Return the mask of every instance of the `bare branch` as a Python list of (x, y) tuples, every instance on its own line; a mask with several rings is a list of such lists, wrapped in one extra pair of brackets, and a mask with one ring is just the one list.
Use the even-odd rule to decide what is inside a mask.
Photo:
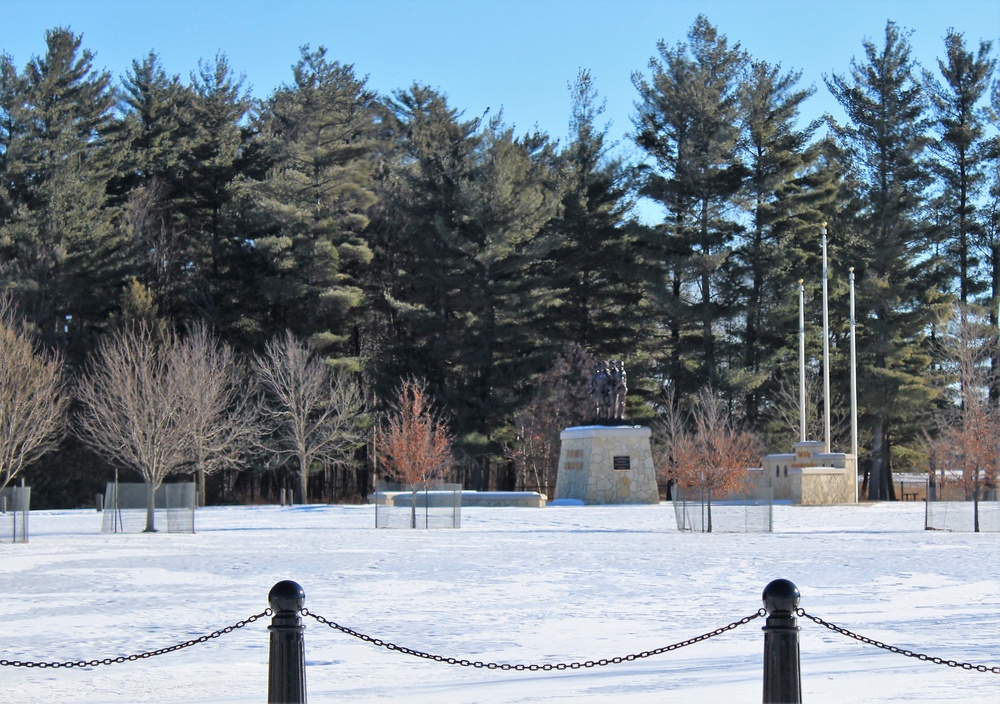
[(37, 350), (23, 327), (19, 324), (9, 296), (0, 296), (0, 490), (4, 487), (26, 467), (59, 444), (64, 434), (65, 418), (69, 397), (66, 392), (62, 362), (57, 354), (48, 355)]
[(522, 489), (527, 487), (530, 473), (535, 488), (545, 494), (555, 486), (560, 448), (560, 433), (566, 428), (579, 423), (592, 414), (589, 392), (591, 373), (596, 361), (581, 344), (571, 343), (566, 345), (554, 361), (552, 368), (538, 376), (533, 396), (528, 403), (515, 417), (517, 434), (515, 439), (506, 449), (505, 456), (514, 463)]
[(704, 388), (695, 396), (684, 430), (679, 430), (674, 426), (671, 448), (673, 478), (682, 486), (700, 487), (718, 496), (744, 489), (749, 478), (749, 468), (758, 465), (760, 457), (760, 446), (756, 437), (738, 428), (729, 414), (725, 404), (710, 388)]
[(953, 404), (943, 413), (937, 415), (936, 437), (928, 442), (929, 458), (933, 463), (932, 471), (941, 471), (937, 481), (943, 484), (956, 483), (977, 502), (982, 490), (998, 485), (997, 471), (1000, 455), (997, 439), (1000, 434), (1000, 409), (991, 404), (989, 393), (995, 382), (991, 361), (996, 352), (998, 342), (985, 317), (973, 307), (958, 305), (936, 336), (954, 400)]
[(377, 447), (380, 463), (394, 479), (404, 484), (413, 485), (444, 477), (451, 468), (453, 461), (451, 446), (452, 438), (444, 422), (433, 409), (428, 396), (426, 383), (422, 380), (405, 380), (398, 389), (394, 408), (382, 428), (377, 430)]
[(238, 363), (231, 347), (215, 338), (203, 323), (194, 326), (190, 334), (176, 346), (172, 365), (179, 377), (179, 390), (185, 399), (183, 403), (189, 414), (191, 441), (191, 459), (197, 474), (200, 499), (205, 501), (205, 477), (223, 468), (237, 467), (259, 434), (255, 400), (245, 383), (246, 375)]
[(154, 491), (169, 474), (182, 471), (189, 465), (192, 456), (193, 426), (187, 375), (178, 360), (178, 341), (175, 333), (169, 332), (158, 342), (147, 325), (128, 327), (103, 341), (90, 358), (88, 372), (78, 381), (77, 394), (81, 407), (78, 416), (78, 433), (82, 440), (113, 462), (119, 462), (138, 472), (147, 484), (147, 531), (154, 531)]
[(308, 476), (314, 464), (346, 463), (353, 460), (354, 452), (364, 439), (360, 420), (365, 411), (365, 402), (359, 385), (348, 372), (333, 370), (316, 356), (311, 345), (301, 342), (289, 330), (285, 335), (271, 340), (263, 353), (253, 359), (258, 384), (264, 395), (262, 410), (270, 450), (286, 457), (294, 457), (298, 462), (300, 501), (305, 504), (308, 500)]

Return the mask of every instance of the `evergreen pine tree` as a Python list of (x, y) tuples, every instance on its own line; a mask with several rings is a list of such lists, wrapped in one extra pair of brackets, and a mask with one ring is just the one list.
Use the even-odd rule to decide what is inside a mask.
[(985, 228), (979, 210), (979, 198), (986, 181), (985, 167), (988, 156), (981, 102), (987, 95), (996, 66), (996, 60), (991, 57), (991, 42), (982, 41), (976, 54), (966, 48), (963, 34), (950, 30), (945, 38), (946, 60), (937, 60), (943, 83), (928, 71), (924, 71), (924, 84), (932, 107), (936, 138), (930, 143), (934, 156), (933, 169), (941, 188), (936, 206), (940, 223), (945, 229), (945, 259), (956, 272), (959, 301), (969, 303), (971, 297), (983, 291), (986, 284), (977, 269), (979, 249), (985, 235)]
[(607, 143), (608, 126), (599, 124), (605, 103), (599, 101), (593, 79), (588, 71), (582, 70), (570, 88), (572, 97), (571, 142), (559, 155), (564, 178), (562, 210), (551, 226), (555, 244), (544, 264), (549, 283), (557, 297), (551, 310), (553, 337), (560, 347), (577, 342), (599, 357), (622, 357), (637, 349), (645, 327), (638, 318), (641, 287), (635, 228), (631, 215), (630, 173), (621, 159), (609, 155), (613, 145)]
[[(458, 195), (464, 183), (474, 178), (474, 154), (481, 148), (480, 119), (464, 120), (443, 94), (424, 86), (415, 85), (395, 93), (386, 106), (385, 154), (372, 233), (375, 258), (370, 285), (382, 331), (375, 373), (380, 397), (389, 399), (401, 378), (416, 377), (427, 379), (429, 387), (441, 393), (446, 387), (446, 372), (457, 353), (455, 328), (462, 324), (456, 319), (466, 287), (461, 283), (466, 274), (460, 261), (450, 254), (436, 232), (457, 227), (461, 216)], [(448, 408), (450, 399), (440, 398), (443, 407)]]
[(74, 327), (101, 324), (110, 309), (109, 291), (115, 290), (122, 280), (122, 249), (108, 197), (108, 184), (116, 168), (117, 155), (110, 138), (116, 126), (113, 111), (116, 103), (109, 73), (93, 69), (93, 54), (81, 48), (81, 37), (61, 27), (46, 32), (46, 55), (33, 58), (19, 76), (7, 56), (3, 62), (3, 164), (4, 218), (0, 225), (0, 270), (5, 286), (19, 292), (25, 316), (39, 328), (45, 342), (51, 345), (61, 334), (71, 315)]
[(191, 75), (193, 133), (191, 148), (187, 154), (185, 189), (182, 205), (194, 241), (195, 261), (199, 262), (197, 297), (192, 303), (200, 316), (238, 339), (248, 332), (242, 324), (247, 320), (242, 311), (246, 300), (256, 294), (247, 285), (255, 280), (247, 273), (253, 271), (252, 246), (247, 237), (243, 215), (253, 184), (263, 179), (264, 156), (254, 141), (254, 131), (249, 122), (253, 109), (253, 102), (245, 85), (243, 76), (235, 74), (224, 54), (218, 54), (212, 62), (199, 62), (198, 70)]
[(385, 238), (379, 253), (395, 262), (384, 296), (384, 306), (396, 332), (392, 355), (396, 376), (419, 375), (427, 379), (430, 388), (439, 389), (441, 405), (455, 416), (454, 428), (459, 447), (474, 456), (497, 456), (509, 430), (509, 417), (523, 399), (530, 374), (541, 365), (538, 340), (545, 340), (542, 315), (550, 288), (531, 269), (546, 255), (550, 240), (545, 231), (558, 209), (560, 196), (553, 147), (546, 137), (537, 134), (519, 138), (497, 117), (484, 126), (481, 119), (463, 120), (440, 93), (417, 85), (397, 93), (390, 105), (400, 149), (386, 180), (387, 202), (392, 204), (379, 228)]
[(174, 319), (182, 315), (185, 300), (192, 287), (195, 272), (190, 227), (181, 211), (180, 201), (188, 179), (185, 158), (190, 151), (194, 120), (191, 114), (191, 91), (181, 84), (179, 77), (166, 75), (158, 56), (151, 52), (140, 61), (135, 59), (122, 82), (121, 111), (123, 115), (120, 137), (123, 147), (123, 161), (113, 189), (120, 193), (124, 208), (124, 225), (130, 244), (133, 275), (146, 285), (158, 301), (167, 319)]
[(832, 75), (825, 83), (851, 119), (849, 125), (833, 127), (857, 171), (863, 208), (856, 214), (858, 275), (857, 286), (859, 377), (860, 404), (867, 410), (863, 420), (872, 427), (872, 456), (868, 497), (875, 500), (894, 499), (890, 442), (904, 448), (916, 417), (934, 395), (925, 375), (930, 361), (922, 342), (933, 312), (939, 282), (930, 251), (932, 240), (922, 218), (929, 175), (922, 156), (927, 142), (924, 98), (916, 77), (907, 36), (891, 21), (886, 25), (884, 46), (865, 41), (865, 63), (852, 61), (850, 76)]
[(468, 226), (442, 233), (446, 242), (466, 263), (473, 276), (468, 311), (474, 317), (466, 343), (471, 381), (472, 418), (480, 424), (476, 430), (489, 440), (491, 452), (500, 455), (500, 446), (512, 436), (511, 415), (527, 397), (527, 382), (532, 374), (543, 369), (551, 357), (542, 344), (549, 337), (543, 312), (552, 296), (547, 280), (535, 274), (534, 263), (546, 257), (553, 244), (548, 234), (550, 220), (559, 212), (561, 192), (553, 145), (546, 135), (534, 133), (519, 138), (497, 116), (489, 124), (477, 165), (476, 177), (461, 196)]
[(125, 177), (132, 183), (148, 185), (156, 176), (166, 180), (173, 191), (182, 178), (181, 163), (190, 135), (190, 116), (186, 114), (191, 96), (177, 75), (167, 76), (158, 55), (152, 51), (141, 60), (134, 60), (122, 81), (121, 109), (124, 117), (121, 131), (126, 141), (126, 162), (123, 166)]
[(818, 279), (818, 259), (808, 253), (819, 251), (819, 224), (824, 219), (821, 210), (827, 208), (836, 194), (830, 171), (820, 168), (820, 146), (810, 143), (819, 125), (816, 121), (801, 129), (798, 124), (800, 106), (814, 93), (813, 89), (798, 89), (801, 72), (782, 73), (781, 67), (754, 60), (749, 69), (743, 95), (744, 133), (741, 142), (742, 159), (750, 171), (741, 196), (750, 218), (735, 259), (734, 282), (739, 289), (734, 298), (740, 301), (745, 320), (737, 341), (742, 352), (741, 368), (730, 372), (731, 383), (743, 390), (745, 413), (749, 423), (757, 423), (764, 400), (775, 391), (782, 377), (779, 369), (798, 360), (791, 352), (789, 331), (797, 327), (798, 280), (808, 278)]
[[(987, 142), (987, 160), (986, 164), (988, 187), (987, 205), (984, 212), (985, 238), (984, 246), (987, 252), (988, 281), (991, 298), (988, 308), (990, 323), (995, 329), (1000, 325), (998, 314), (1000, 310), (1000, 77), (993, 84), (990, 95), (990, 102), (986, 115), (993, 129), (993, 135)], [(1000, 380), (1000, 351), (996, 351), (991, 360), (992, 378)], [(993, 384), (990, 389), (990, 396), (994, 403), (1000, 402), (1000, 381)]]
[[(642, 191), (661, 204), (668, 215), (662, 227), (654, 228), (648, 250), (655, 272), (650, 284), (651, 295), (667, 295), (659, 304), (664, 327), (669, 330), (667, 377), (683, 391), (701, 383), (720, 387), (718, 336), (730, 302), (722, 299), (721, 289), (737, 226), (727, 218), (727, 208), (740, 188), (747, 171), (736, 155), (739, 135), (740, 81), (747, 58), (738, 43), (732, 46), (704, 16), (699, 16), (688, 33), (688, 43), (669, 47), (661, 40), (658, 44), (659, 58), (650, 58), (651, 79), (635, 73), (632, 80), (640, 95), (635, 122), (637, 143), (655, 161)], [(689, 372), (693, 359), (697, 359), (697, 376), (693, 380)]]
[(367, 209), (375, 203), (372, 179), (374, 167), (374, 95), (354, 73), (352, 66), (328, 60), (324, 48), (313, 50), (303, 46), (300, 60), (293, 68), (293, 83), (279, 88), (265, 104), (258, 126), (271, 162), (267, 177), (255, 190), (255, 218), (254, 249), (260, 304), (258, 325), (267, 332), (284, 329), (309, 337), (323, 353), (347, 361), (358, 354), (356, 325), (365, 300), (357, 279), (373, 256), (364, 234), (368, 223)]

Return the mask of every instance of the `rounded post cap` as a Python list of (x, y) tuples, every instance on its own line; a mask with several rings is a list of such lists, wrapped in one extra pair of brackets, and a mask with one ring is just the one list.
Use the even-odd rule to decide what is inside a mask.
[(765, 610), (771, 615), (780, 614), (791, 614), (798, 608), (800, 601), (800, 592), (796, 585), (787, 579), (776, 579), (769, 583), (764, 589), (762, 596)]
[(284, 580), (275, 584), (271, 589), (268, 596), (268, 601), (271, 608), (275, 613), (292, 611), (297, 612), (301, 610), (305, 603), (305, 596), (303, 588), (296, 582), (289, 580)]

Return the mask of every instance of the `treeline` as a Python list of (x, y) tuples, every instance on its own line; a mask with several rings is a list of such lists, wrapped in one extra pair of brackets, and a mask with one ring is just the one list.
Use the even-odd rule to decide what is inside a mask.
[[(923, 468), (928, 417), (955, 400), (934, 330), (953, 305), (982, 306), (994, 334), (1000, 298), (1000, 92), (991, 45), (948, 31), (937, 66), (921, 67), (912, 59), (906, 31), (890, 21), (880, 42), (863, 42), (863, 55), (824, 81), (849, 118), (803, 123), (799, 111), (816, 89), (801, 85), (801, 74), (756, 60), (699, 16), (682, 43), (659, 42), (647, 68), (635, 72), (634, 140), (642, 163), (627, 163), (610, 142), (593, 76), (583, 70), (572, 84), (571, 138), (563, 145), (542, 132), (519, 134), (498, 115), (467, 116), (439, 90), (417, 84), (378, 96), (355, 69), (306, 46), (287, 83), (256, 101), (224, 55), (200, 63), (188, 80), (167, 74), (155, 52), (134, 61), (119, 81), (96, 67), (78, 35), (62, 27), (46, 33), (46, 52), (20, 68), (6, 55), (0, 61), (0, 290), (11, 293), (45, 347), (59, 350), (76, 373), (108, 332), (137, 321), (188, 331), (203, 322), (238, 352), (249, 356), (286, 332), (312, 342), (330, 364), (357, 377), (371, 409), (385, 408), (404, 379), (423, 379), (451, 428), (461, 464), (458, 478), (475, 487), (528, 485), (514, 460), (542, 396), (553, 393), (552, 371), (571, 358), (624, 359), (630, 374), (629, 417), (650, 424), (667, 397), (683, 402), (708, 386), (726, 401), (731, 414), (764, 437), (771, 451), (786, 451), (797, 437), (798, 281), (805, 285), (810, 373), (816, 374), (820, 357), (820, 230), (829, 229), (830, 338), (837, 446), (847, 445), (849, 351), (848, 267), (856, 276), (861, 453), (872, 498), (892, 498), (892, 467)], [(27, 471), (37, 506), (87, 502), (112, 470), (71, 438)], [(359, 451), (356, 464), (309, 493), (325, 499), (359, 498), (370, 487), (373, 451)], [(277, 487), (282, 467), (227, 472), (209, 499), (239, 498), (239, 486)], [(662, 222), (644, 225), (635, 214), (640, 198), (662, 206)]]

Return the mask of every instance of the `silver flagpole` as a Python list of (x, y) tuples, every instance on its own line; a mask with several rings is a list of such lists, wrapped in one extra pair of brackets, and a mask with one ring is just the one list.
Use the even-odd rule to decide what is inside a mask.
[(827, 243), (827, 222), (822, 222), (822, 283), (823, 305), (823, 358), (824, 380), (824, 428), (825, 434), (824, 438), (825, 448), (824, 452), (829, 453), (831, 449), (830, 389), (829, 337), (828, 294)]
[(852, 450), (854, 457), (853, 485), (854, 489), (853, 502), (857, 501), (858, 486), (857, 482), (858, 456), (858, 432), (857, 387), (856, 338), (855, 303), (855, 280), (854, 267), (851, 267), (849, 276), (850, 288), (850, 339), (851, 373), (850, 385), (851, 389), (851, 416)]
[(800, 442), (805, 442), (807, 438), (807, 415), (805, 381), (805, 334), (804, 311), (804, 291), (803, 280), (799, 279), (799, 373), (800, 377), (799, 390), (800, 420)]

